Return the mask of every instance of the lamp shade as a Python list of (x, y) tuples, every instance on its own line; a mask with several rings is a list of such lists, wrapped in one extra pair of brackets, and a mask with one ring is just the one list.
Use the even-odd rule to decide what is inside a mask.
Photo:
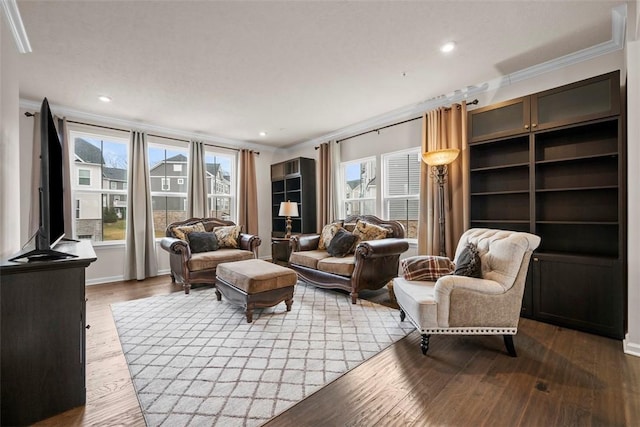
[(439, 150), (429, 151), (422, 154), (422, 160), (427, 164), (431, 166), (435, 166), (446, 165), (451, 163), (458, 157), (460, 150), (458, 149), (443, 149)]
[(295, 217), (299, 216), (297, 203), (288, 201), (286, 202), (281, 202), (279, 212), (279, 216), (291, 217)]

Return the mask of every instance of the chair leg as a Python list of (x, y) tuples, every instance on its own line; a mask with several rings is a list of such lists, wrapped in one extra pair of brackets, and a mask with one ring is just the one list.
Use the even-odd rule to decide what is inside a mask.
[(503, 335), (505, 346), (508, 352), (511, 357), (517, 357), (517, 355), (514, 344), (513, 339), (513, 335)]
[(404, 321), (406, 317), (406, 314), (401, 308), (400, 313), (400, 319), (402, 323)]
[(427, 352), (429, 347), (429, 343), (430, 335), (424, 334), (422, 334), (421, 344), (420, 344), (423, 355), (426, 355)]

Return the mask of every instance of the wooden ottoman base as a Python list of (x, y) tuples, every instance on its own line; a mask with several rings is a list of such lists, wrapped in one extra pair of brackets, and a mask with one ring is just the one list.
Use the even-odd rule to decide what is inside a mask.
[(251, 323), (253, 319), (253, 309), (258, 308), (263, 308), (275, 306), (281, 302), (285, 302), (287, 311), (290, 311), (293, 301), (294, 288), (297, 281), (297, 276), (293, 270), (261, 260), (256, 259), (220, 264), (217, 269), (216, 286), (216, 295), (219, 302), (223, 294), (230, 302), (245, 308), (247, 322)]
[(263, 308), (275, 306), (281, 302), (285, 302), (287, 311), (291, 311), (291, 307), (293, 302), (294, 286), (291, 286), (253, 294), (249, 294), (223, 280), (217, 279), (216, 284), (216, 291), (217, 300), (221, 301), (223, 295), (230, 302), (243, 307), (246, 311), (247, 322), (251, 324), (254, 308)]

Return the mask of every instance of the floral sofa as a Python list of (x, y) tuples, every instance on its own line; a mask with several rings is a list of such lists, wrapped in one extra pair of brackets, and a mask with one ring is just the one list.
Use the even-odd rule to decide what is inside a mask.
[[(404, 227), (400, 222), (382, 220), (374, 216), (362, 215), (351, 216), (324, 227), (322, 234), (301, 235), (292, 237), (292, 251), (289, 262), (291, 268), (297, 272), (300, 279), (318, 287), (349, 291), (353, 305), (357, 302), (358, 294), (361, 290), (373, 290), (380, 289), (391, 280), (398, 276), (399, 260), (401, 254), (408, 250)], [(354, 234), (358, 236), (354, 243), (354, 248), (345, 254), (332, 255), (331, 245), (336, 233), (348, 239), (355, 240), (347, 235)], [(366, 236), (366, 230), (374, 231), (373, 235)], [(377, 238), (371, 241), (372, 236)]]
[(177, 282), (182, 284), (187, 295), (193, 283), (214, 285), (216, 281), (216, 271), (217, 265), (223, 262), (238, 261), (257, 258), (257, 248), (261, 244), (261, 240), (258, 236), (242, 233), (240, 226), (236, 226), (233, 222), (214, 218), (192, 218), (187, 220), (170, 224), (166, 230), (166, 236), (161, 241), (161, 247), (170, 253), (171, 282)]

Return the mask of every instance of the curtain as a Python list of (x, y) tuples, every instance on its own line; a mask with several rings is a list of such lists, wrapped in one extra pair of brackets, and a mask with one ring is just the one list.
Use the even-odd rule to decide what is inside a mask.
[(125, 280), (135, 279), (140, 280), (157, 275), (157, 261), (156, 257), (150, 182), (149, 177), (148, 151), (146, 134), (142, 132), (132, 131), (130, 138), (129, 158), (130, 162), (128, 175), (127, 214), (125, 257), (125, 269), (124, 274)]
[[(468, 152), (467, 147), (467, 124), (466, 103), (455, 104), (450, 108), (443, 107), (429, 112), (423, 115), (422, 152), (448, 148), (456, 148), (460, 150), (460, 155), (448, 168), (445, 186), (445, 243), (447, 256), (453, 258), (458, 240), (467, 226), (469, 217), (468, 206), (465, 202), (469, 196), (469, 185), (467, 173)], [(432, 174), (431, 167), (422, 161), (421, 167), (420, 208), (418, 231), (418, 254), (439, 254), (440, 242), (439, 234), (438, 189)]]
[(187, 218), (198, 217), (208, 217), (207, 200), (206, 172), (204, 144), (198, 141), (190, 141), (188, 183), (187, 206)]
[(341, 217), (340, 208), (341, 204), (340, 193), (341, 195), (339, 178), (340, 162), (340, 146), (334, 141), (330, 141), (319, 145), (319, 204), (317, 224), (317, 229), (319, 233), (323, 226)]
[(31, 184), (29, 218), (29, 233), (35, 233), (39, 228), (39, 214), (40, 198), (39, 194), (41, 169), (40, 168), (41, 140), (40, 112), (36, 112), (32, 117), (34, 121), (33, 126), (32, 164), (31, 175)]
[(243, 149), (240, 151), (239, 198), (239, 207), (238, 224), (243, 226), (244, 232), (250, 234), (258, 234), (258, 219), (257, 196), (257, 189), (255, 163), (255, 151)]
[(58, 126), (58, 134), (62, 146), (63, 160), (63, 193), (64, 197), (63, 201), (64, 219), (64, 227), (66, 238), (72, 238), (73, 213), (72, 206), (72, 196), (70, 166), (70, 144), (68, 140), (68, 130), (66, 118), (60, 118), (56, 117), (56, 121)]

